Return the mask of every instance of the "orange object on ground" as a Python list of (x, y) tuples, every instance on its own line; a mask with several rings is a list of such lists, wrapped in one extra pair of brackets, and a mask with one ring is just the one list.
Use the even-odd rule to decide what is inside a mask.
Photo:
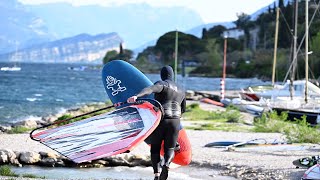
[[(176, 151), (175, 152), (175, 156), (172, 162), (179, 165), (184, 166), (190, 164), (192, 157), (192, 151), (191, 144), (188, 137), (186, 132), (185, 129), (181, 129), (179, 132), (178, 139), (179, 140), (177, 140), (180, 146), (180, 150)], [(164, 154), (164, 148), (162, 143), (161, 153), (162, 157)]]
[(200, 101), (205, 103), (212, 104), (214, 105), (223, 107), (224, 105), (223, 103), (207, 98), (202, 98)]

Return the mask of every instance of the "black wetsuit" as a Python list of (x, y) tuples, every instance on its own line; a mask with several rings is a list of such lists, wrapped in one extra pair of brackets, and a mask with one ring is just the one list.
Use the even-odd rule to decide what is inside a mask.
[(173, 73), (173, 69), (169, 66), (165, 66), (161, 71), (161, 77), (162, 81), (158, 81), (153, 85), (144, 89), (138, 94), (135, 96), (140, 97), (151, 94), (151, 93), (155, 93), (155, 99), (160, 102), (163, 107), (164, 111), (164, 118), (160, 122), (160, 123), (153, 133), (149, 137), (151, 141), (151, 157), (154, 173), (159, 173), (160, 169), (160, 154), (161, 144), (164, 140), (164, 156), (165, 164), (168, 168), (174, 156), (174, 148), (175, 148), (180, 128), (180, 118), (182, 113), (185, 112), (186, 104), (185, 93), (182, 89), (178, 87), (176, 83), (172, 81)]

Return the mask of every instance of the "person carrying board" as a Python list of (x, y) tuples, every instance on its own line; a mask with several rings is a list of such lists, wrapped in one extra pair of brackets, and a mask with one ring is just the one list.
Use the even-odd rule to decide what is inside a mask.
[[(164, 116), (157, 128), (153, 132), (150, 136), (151, 142), (151, 157), (152, 165), (155, 176), (154, 180), (166, 180), (168, 177), (169, 166), (171, 162), (174, 157), (174, 153), (179, 132), (180, 128), (180, 119), (183, 112), (184, 114), (186, 107), (186, 103), (185, 92), (173, 81), (173, 77), (174, 73), (171, 66), (166, 66), (161, 69), (161, 81), (157, 81), (154, 85), (145, 88), (138, 93), (134, 96), (128, 98), (127, 101), (129, 103), (134, 103), (138, 98), (149, 95), (153, 93), (156, 100), (160, 102), (164, 109)], [(161, 164), (161, 159), (160, 155), (161, 145), (164, 141), (164, 163), (160, 174)]]

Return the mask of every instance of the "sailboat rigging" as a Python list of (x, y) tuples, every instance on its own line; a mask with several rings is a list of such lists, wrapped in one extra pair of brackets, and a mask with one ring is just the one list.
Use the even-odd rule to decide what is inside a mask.
[[(286, 112), (288, 113), (288, 119), (293, 120), (296, 118), (300, 119), (303, 117), (301, 116), (306, 116), (306, 120), (311, 124), (319, 124), (320, 122), (320, 107), (311, 107), (310, 109), (310, 105), (318, 104), (319, 98), (312, 100), (316, 102), (310, 103), (308, 99), (309, 95), (309, 88), (310, 88), (308, 75), (309, 71), (308, 58), (309, 54), (308, 43), (309, 30), (308, 1), (305, 1), (305, 32), (304, 37), (302, 41), (305, 40), (305, 73), (304, 96), (304, 103), (306, 103), (300, 106), (300, 107), (296, 109), (292, 109), (273, 107), (272, 109), (276, 111), (277, 113)], [(290, 86), (291, 84), (290, 91), (290, 96), (292, 101), (293, 99), (293, 93), (294, 87), (293, 83), (297, 61), (296, 41), (297, 37), (295, 32), (294, 39), (295, 44), (294, 42), (293, 49), (294, 47), (293, 60), (291, 66), (291, 71)], [(298, 1), (296, 0), (296, 10), (295, 21), (297, 25), (297, 23)], [(296, 31), (297, 28), (295, 24), (295, 31)], [(318, 8), (319, 8), (320, 3), (319, 1)], [(300, 43), (299, 50), (301, 46), (301, 44)], [(310, 96), (310, 100), (311, 102), (311, 98)]]
[[(260, 98), (265, 98), (269, 100), (266, 105), (271, 109), (275, 111), (279, 114), (282, 112), (288, 112), (288, 120), (300, 119), (303, 115), (307, 116), (307, 122), (312, 124), (316, 124), (320, 123), (320, 108), (319, 104), (320, 100), (320, 88), (315, 85), (309, 81), (308, 74), (309, 73), (308, 56), (310, 53), (308, 47), (308, 38), (309, 28), (312, 21), (315, 16), (315, 12), (309, 24), (308, 9), (308, 1), (306, 1), (305, 10), (306, 15), (305, 16), (305, 33), (297, 49), (297, 44), (298, 4), (298, 0), (295, 0), (295, 15), (294, 19), (295, 21), (294, 25), (293, 40), (292, 48), (293, 52), (291, 58), (291, 63), (288, 71), (284, 80), (289, 79), (283, 86), (279, 86), (274, 84), (276, 61), (276, 49), (273, 51), (275, 52), (274, 57), (273, 71), (272, 82), (273, 90), (265, 90), (258, 92), (252, 92)], [(300, 49), (302, 45), (302, 42), (305, 42), (305, 80), (295, 80), (295, 76), (297, 68), (297, 56)], [(318, 10), (320, 5), (320, 1), (317, 6), (316, 13)], [(276, 32), (275, 41), (277, 38), (277, 28)], [(289, 72), (290, 74), (290, 78), (288, 78)], [(277, 47), (275, 43), (275, 47)], [(278, 22), (278, 16), (277, 19)]]

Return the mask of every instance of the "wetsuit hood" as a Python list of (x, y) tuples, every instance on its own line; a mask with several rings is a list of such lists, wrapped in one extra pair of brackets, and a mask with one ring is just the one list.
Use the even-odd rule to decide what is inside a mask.
[(170, 66), (164, 66), (161, 70), (161, 79), (164, 80), (173, 80), (174, 73), (172, 67)]

